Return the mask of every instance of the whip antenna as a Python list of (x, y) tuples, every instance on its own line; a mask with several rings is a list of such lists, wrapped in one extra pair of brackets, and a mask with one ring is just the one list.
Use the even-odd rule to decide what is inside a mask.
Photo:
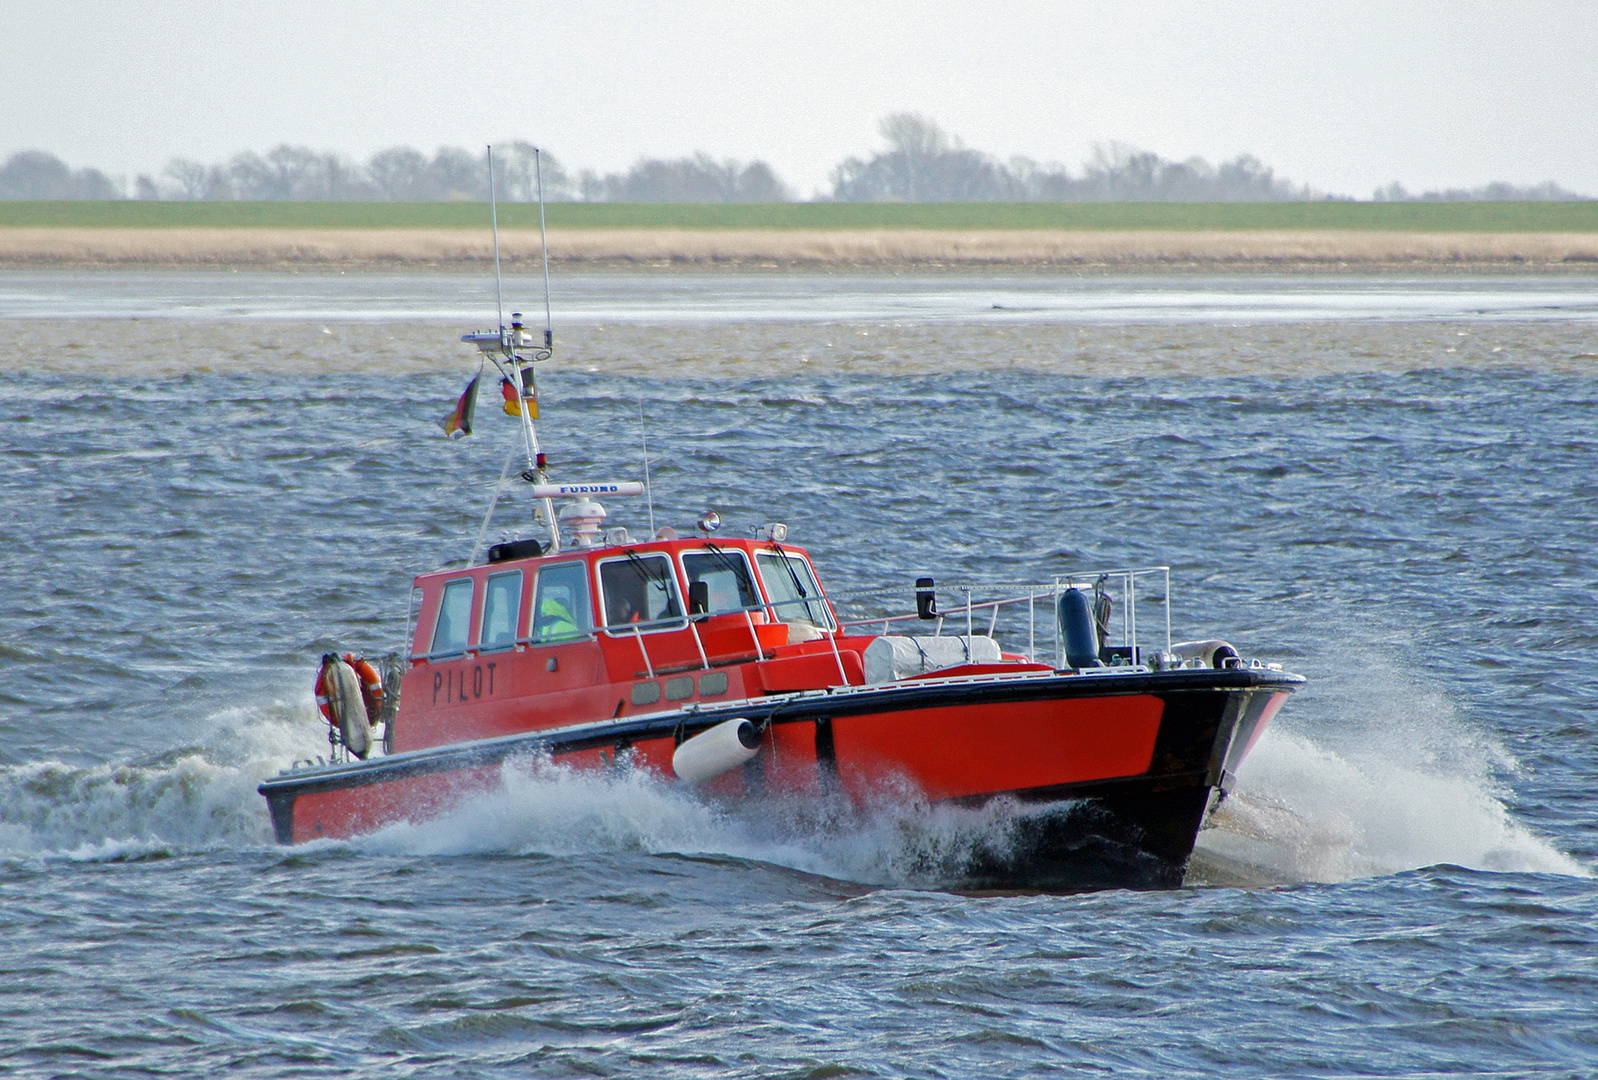
[(552, 352), (552, 320), (550, 298), (550, 286), (549, 259), (545, 218), (545, 204), (541, 173), (541, 150), (534, 146), (535, 173), (540, 220), (540, 230), (544, 285), (544, 294), (546, 313), (546, 326), (544, 334), (544, 349)]
[(644, 402), (641, 396), (638, 401), (640, 421), (640, 433), (644, 474), (644, 492), (648, 509), (650, 531), (652, 536), (656, 533), (654, 506), (651, 484), (649, 456), (647, 446), (647, 423), (644, 412)]
[(498, 328), (503, 339), (505, 330), (503, 305), (499, 237), (497, 225), (497, 202), (492, 147), (490, 143), (487, 147), (487, 154), (490, 194), (496, 293), (496, 305)]

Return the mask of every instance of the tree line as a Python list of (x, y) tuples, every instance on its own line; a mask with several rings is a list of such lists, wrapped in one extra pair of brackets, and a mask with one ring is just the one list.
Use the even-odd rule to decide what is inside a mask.
[[(1261, 202), (1343, 198), (1288, 181), (1248, 154), (1215, 165), (1200, 157), (1177, 161), (1118, 143), (1102, 144), (1077, 171), (1016, 156), (1007, 162), (967, 146), (920, 113), (894, 113), (878, 124), (885, 146), (865, 157), (849, 157), (831, 170), (831, 191), (816, 195), (821, 200), (861, 202), (1076, 201)], [(284, 144), (261, 155), (249, 150), (212, 164), (174, 157), (158, 175), (139, 174), (129, 188), (94, 167), (74, 169), (52, 154), (35, 150), (16, 152), (0, 167), (0, 199), (65, 199), (371, 201), (487, 200), (490, 186), (485, 154), (445, 146), (430, 156), (406, 145), (377, 152), (362, 165), (343, 155)], [(553, 154), (542, 153), (542, 192), (549, 201), (755, 203), (794, 202), (799, 196), (765, 161), (716, 160), (702, 151), (680, 159), (641, 159), (623, 173), (569, 172)], [(1524, 188), (1501, 182), (1470, 190), (1456, 189), (1412, 194), (1396, 181), (1374, 192), (1375, 201), (1576, 200), (1585, 198), (1550, 182)], [(521, 141), (495, 146), (494, 193), (507, 202), (534, 202), (539, 195), (533, 145)]]

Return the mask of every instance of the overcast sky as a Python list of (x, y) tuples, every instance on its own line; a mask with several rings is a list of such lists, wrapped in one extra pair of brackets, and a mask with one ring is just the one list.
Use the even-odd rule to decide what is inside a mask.
[(684, 0), (680, 2), (424, 0), (0, 0), (0, 155), (35, 147), (115, 174), (156, 173), (175, 155), (213, 163), (241, 150), (292, 143), (364, 157), (398, 143), (426, 150), (524, 138), (550, 149), (568, 168), (623, 169), (641, 156), (672, 157), (703, 149), (718, 157), (763, 158), (806, 197), (825, 187), (837, 161), (878, 148), (877, 121), (890, 111), (921, 111), (976, 149), (1079, 167), (1096, 142), (1118, 140), (1171, 157), (1221, 159), (1250, 152), (1291, 180), (1363, 198), (1394, 179), (1414, 190), (1550, 180), (1598, 195), (1598, 3), (1593, 0), (1269, 0), (1079, 2)]

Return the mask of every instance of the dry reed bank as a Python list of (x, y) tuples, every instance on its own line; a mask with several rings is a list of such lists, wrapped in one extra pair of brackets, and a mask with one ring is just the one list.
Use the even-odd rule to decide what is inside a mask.
[[(841, 268), (927, 268), (957, 266), (1156, 268), (1295, 267), (1527, 267), (1598, 271), (1598, 231), (1458, 232), (1355, 229), (802, 229), (558, 228), (549, 232), (550, 258), (557, 263), (595, 266)], [(492, 259), (492, 240), (484, 228), (80, 228), (31, 226), (0, 228), (0, 265), (15, 267), (66, 266), (304, 267), (379, 268), (479, 266)], [(509, 265), (527, 266), (542, 257), (538, 231), (510, 228), (501, 232), (501, 254)]]

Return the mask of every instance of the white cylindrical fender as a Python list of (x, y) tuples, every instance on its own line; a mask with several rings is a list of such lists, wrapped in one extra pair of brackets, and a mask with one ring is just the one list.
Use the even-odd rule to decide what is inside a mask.
[(675, 751), (672, 761), (673, 769), (678, 777), (691, 784), (699, 784), (715, 778), (744, 764), (757, 754), (759, 747), (759, 735), (752, 722), (744, 718), (736, 718), (717, 725), (683, 742)]
[(1200, 641), (1176, 643), (1171, 646), (1172, 653), (1185, 661), (1198, 659), (1207, 667), (1219, 669), (1236, 666), (1239, 654), (1229, 643), (1221, 640)]
[(338, 658), (328, 665), (328, 697), (335, 716), (341, 740), (357, 758), (364, 759), (369, 752), (371, 743), (371, 728), (363, 696), (360, 678), (350, 664)]

